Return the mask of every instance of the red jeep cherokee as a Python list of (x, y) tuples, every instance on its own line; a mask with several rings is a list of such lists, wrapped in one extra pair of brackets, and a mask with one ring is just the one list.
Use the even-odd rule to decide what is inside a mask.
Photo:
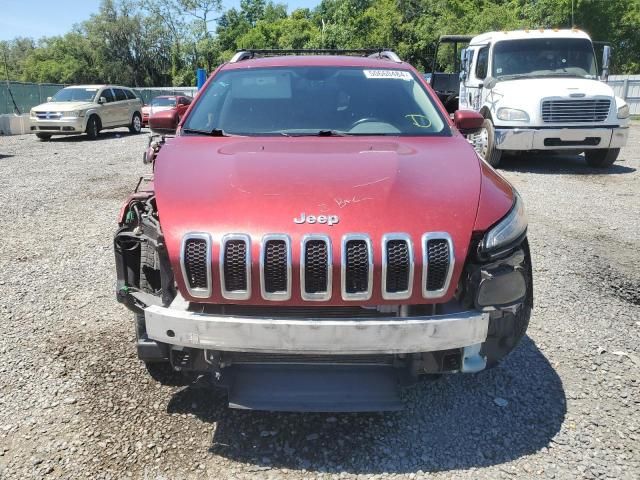
[(452, 121), (421, 75), (392, 52), (381, 51), (368, 56), (326, 54), (269, 56), (268, 51), (240, 52), (212, 75), (183, 118), (174, 137), (158, 141), (147, 154), (155, 173), (124, 203), (115, 240), (119, 300), (135, 312), (138, 355), (154, 376), (164, 370), (211, 374), (215, 384), (228, 389), (229, 406), (240, 408), (323, 411), (390, 410), (399, 408), (398, 385), (437, 373), (476, 372), (495, 365), (515, 347), (527, 329), (532, 305), (532, 276), (523, 203), (514, 188), (478, 157), (463, 135), (479, 127), (483, 119), (473, 112), (457, 112)]

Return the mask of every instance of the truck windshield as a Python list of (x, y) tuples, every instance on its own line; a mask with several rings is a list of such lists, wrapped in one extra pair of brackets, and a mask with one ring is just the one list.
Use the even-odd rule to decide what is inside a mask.
[(92, 102), (98, 90), (97, 88), (79, 88), (76, 87), (72, 88), (65, 88), (59, 91), (53, 96), (52, 101), (55, 102), (75, 102), (77, 101)]
[(549, 39), (538, 38), (532, 39), (501, 41), (496, 43), (493, 50), (493, 64), (492, 68), (493, 76), (497, 78), (506, 77), (519, 77), (564, 76), (578, 77), (595, 79), (597, 75), (595, 57), (591, 41), (584, 39), (557, 38)]
[(318, 135), (322, 136), (363, 135), (449, 135), (450, 131), (443, 116), (436, 107), (420, 81), (410, 71), (398, 69), (375, 69), (344, 67), (279, 67), (225, 70), (219, 73), (197, 99), (193, 110), (185, 122), (183, 133), (205, 133), (245, 135), (290, 136)]

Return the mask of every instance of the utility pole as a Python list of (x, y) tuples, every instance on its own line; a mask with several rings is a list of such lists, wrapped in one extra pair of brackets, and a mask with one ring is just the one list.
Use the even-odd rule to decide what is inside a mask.
[(574, 13), (574, 1), (576, 0), (571, 0), (571, 28), (575, 28)]

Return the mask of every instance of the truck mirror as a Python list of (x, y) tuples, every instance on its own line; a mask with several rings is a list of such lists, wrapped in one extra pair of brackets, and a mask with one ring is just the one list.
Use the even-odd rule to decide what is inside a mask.
[(604, 81), (608, 80), (610, 62), (611, 54), (611, 47), (608, 45), (603, 46), (602, 69), (601, 79)]
[(491, 89), (496, 85), (498, 81), (497, 79), (493, 77), (488, 76), (484, 79), (483, 86), (484, 88)]

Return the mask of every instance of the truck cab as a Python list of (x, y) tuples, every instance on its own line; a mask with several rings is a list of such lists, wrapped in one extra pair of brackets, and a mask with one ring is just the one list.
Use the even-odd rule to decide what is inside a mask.
[[(629, 109), (624, 100), (615, 96), (611, 87), (606, 84), (611, 48), (604, 46), (602, 72), (599, 77), (593, 43), (587, 34), (578, 30), (541, 29), (484, 33), (470, 38), (468, 46), (460, 51), (459, 96), (456, 100), (456, 108), (479, 111), (485, 119), (483, 130), (468, 137), (479, 154), (492, 166), (498, 166), (504, 152), (549, 151), (584, 152), (587, 163), (593, 167), (606, 168), (614, 163), (627, 140)], [(464, 37), (450, 36), (443, 39), (451, 43), (463, 41)], [(438, 91), (439, 73), (432, 76), (432, 86)], [(447, 99), (452, 102), (449, 92)]]

